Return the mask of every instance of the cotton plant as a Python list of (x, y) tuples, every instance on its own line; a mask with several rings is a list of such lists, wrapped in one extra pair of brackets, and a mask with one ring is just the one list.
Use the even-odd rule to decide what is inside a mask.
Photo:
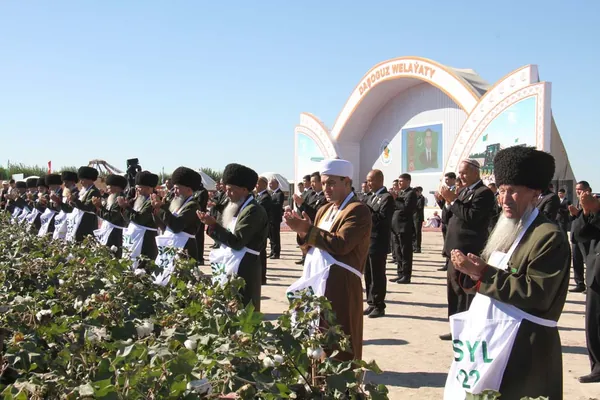
[[(0, 265), (0, 339), (2, 356), (7, 364), (0, 380), (0, 395), (7, 399), (33, 398), (179, 399), (258, 398), (387, 399), (387, 388), (359, 381), (366, 370), (379, 371), (375, 363), (335, 361), (336, 351), (349, 350), (349, 340), (335, 323), (330, 305), (324, 298), (316, 298), (308, 294), (301, 295), (276, 322), (265, 321), (262, 314), (241, 304), (239, 292), (245, 283), (239, 278), (231, 278), (223, 285), (213, 283), (210, 277), (199, 272), (194, 261), (178, 253), (175, 270), (165, 286), (155, 285), (152, 279), (158, 268), (147, 259), (142, 274), (133, 270), (131, 260), (117, 260), (111, 250), (88, 239), (82, 243), (66, 243), (26, 234), (0, 214)], [(312, 329), (315, 315), (307, 310), (319, 308), (328, 328)]]

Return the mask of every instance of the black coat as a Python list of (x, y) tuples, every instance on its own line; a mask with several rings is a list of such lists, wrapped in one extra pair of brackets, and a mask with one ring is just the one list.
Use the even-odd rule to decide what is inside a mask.
[(425, 201), (425, 197), (421, 195), (418, 195), (417, 198), (416, 212), (413, 217), (415, 223), (422, 223), (425, 219), (424, 215)]
[(580, 215), (577, 219), (579, 228), (578, 233), (579, 240), (590, 242), (588, 254), (584, 254), (586, 261), (586, 283), (589, 288), (595, 283), (597, 288), (600, 283), (600, 214), (584, 216), (582, 212)]
[(270, 223), (274, 224), (278, 224), (282, 223), (285, 198), (284, 193), (279, 188), (271, 193), (272, 205), (271, 212), (269, 215), (269, 219)]
[(311, 221), (315, 221), (316, 216), (317, 212), (323, 205), (327, 204), (327, 201), (322, 191), (318, 193), (311, 189), (311, 193), (306, 199), (303, 204), (299, 208), (301, 212), (305, 212), (310, 217)]
[(560, 207), (560, 199), (558, 195), (548, 190), (542, 193), (542, 197), (538, 200), (537, 207), (540, 212), (547, 217), (550, 221), (555, 222), (557, 217), (558, 212)]
[(479, 255), (483, 249), (488, 237), (488, 231), (490, 220), (494, 211), (494, 207), (496, 200), (493, 192), (480, 181), (475, 186), (471, 191), (468, 187), (463, 188), (454, 202), (449, 208), (452, 213), (447, 227), (446, 238), (444, 246), (444, 253), (449, 255), (452, 249), (456, 249), (460, 250), (465, 254), (471, 253)]
[(264, 190), (261, 194), (257, 194), (256, 199), (256, 201), (266, 212), (268, 219), (272, 212), (273, 206), (273, 205), (271, 196), (268, 191), (269, 190)]
[[(95, 212), (98, 216), (98, 217), (111, 223), (114, 225), (126, 228), (127, 224), (117, 201), (110, 205), (111, 206), (105, 205)], [(122, 255), (123, 229), (114, 228), (112, 231), (107, 240), (106, 246), (110, 248), (114, 245), (118, 248), (115, 254), (119, 259)], [(120, 194), (122, 197), (125, 193)]]
[(568, 208), (571, 203), (567, 198), (563, 198), (565, 199), (560, 200), (559, 207), (556, 218), (556, 221), (563, 231), (566, 232), (569, 230), (569, 225), (571, 220), (570, 217), (570, 213)]
[(413, 188), (409, 187), (398, 194), (394, 202), (395, 206), (395, 209), (392, 220), (392, 230), (396, 233), (405, 233), (414, 231), (414, 217), (417, 212), (417, 195)]
[(387, 254), (390, 242), (391, 228), (392, 220), (395, 209), (394, 197), (384, 187), (381, 193), (372, 195), (365, 204), (368, 206), (371, 211), (372, 219), (372, 227), (371, 231), (369, 252), (372, 254), (382, 252)]
[(490, 234), (491, 232), (495, 227), (497, 223), (502, 212), (502, 207), (499, 205), (498, 200), (498, 194), (495, 194), (495, 201), (491, 218), (490, 217), (489, 230)]

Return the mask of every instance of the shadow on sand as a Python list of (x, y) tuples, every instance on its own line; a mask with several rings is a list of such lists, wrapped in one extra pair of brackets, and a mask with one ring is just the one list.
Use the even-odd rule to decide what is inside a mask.
[(412, 388), (430, 387), (441, 388), (445, 386), (447, 375), (446, 373), (414, 372), (396, 372), (386, 371), (381, 374), (375, 374), (368, 372), (365, 378), (365, 382), (371, 382), (377, 384), (385, 384), (386, 386), (390, 386)]

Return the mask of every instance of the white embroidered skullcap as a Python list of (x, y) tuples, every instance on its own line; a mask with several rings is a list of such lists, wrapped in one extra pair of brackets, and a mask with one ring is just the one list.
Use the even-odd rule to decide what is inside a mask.
[(480, 163), (477, 160), (473, 159), (464, 159), (463, 162), (470, 165), (475, 168), (480, 169), (481, 167)]
[(326, 159), (321, 162), (321, 166), (319, 171), (321, 175), (330, 175), (344, 177), (352, 178), (353, 174), (353, 166), (349, 161), (340, 159)]

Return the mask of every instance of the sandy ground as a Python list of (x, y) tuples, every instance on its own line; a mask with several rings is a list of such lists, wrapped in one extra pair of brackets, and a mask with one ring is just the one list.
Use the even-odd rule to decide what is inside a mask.
[[(412, 283), (408, 285), (388, 283), (387, 308), (385, 318), (364, 320), (364, 348), (363, 355), (365, 360), (375, 360), (384, 372), (380, 375), (374, 375), (367, 378), (372, 381), (386, 384), (390, 391), (390, 399), (441, 399), (447, 374), (453, 355), (450, 342), (441, 341), (437, 335), (448, 332), (446, 292), (446, 272), (436, 271), (444, 262), (441, 256), (442, 237), (440, 232), (424, 232), (422, 254), (415, 254)], [(570, 292), (559, 325), (563, 348), (564, 384), (564, 399), (583, 400), (600, 399), (600, 384), (579, 384), (576, 377), (589, 373), (589, 365), (584, 332), (585, 295)], [(267, 319), (276, 319), (288, 304), (285, 294), (286, 288), (301, 275), (301, 267), (294, 264), (301, 255), (295, 244), (295, 237), (292, 233), (282, 232), (282, 259), (268, 261), (268, 285), (263, 286), (261, 308)], [(387, 270), (389, 279), (395, 275), (395, 266), (390, 263)], [(212, 243), (207, 239), (207, 248)]]

